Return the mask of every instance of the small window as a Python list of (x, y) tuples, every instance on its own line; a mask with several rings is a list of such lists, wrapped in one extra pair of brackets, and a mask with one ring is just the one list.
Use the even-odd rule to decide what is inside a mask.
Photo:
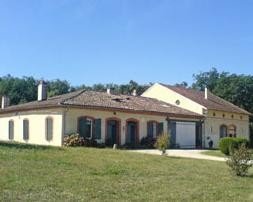
[(23, 119), (23, 138), (24, 140), (28, 140), (29, 138), (29, 120), (25, 119), (24, 121)]
[(175, 104), (176, 102), (176, 105), (180, 105), (180, 100), (176, 100)]
[(213, 114), (214, 118), (216, 115), (215, 111)]
[(53, 119), (51, 117), (47, 117), (49, 118), (46, 118), (46, 131), (45, 129), (46, 133), (46, 139), (47, 141), (51, 141), (53, 138)]
[(241, 121), (243, 118), (241, 115), (240, 117)]
[(222, 118), (225, 118), (225, 114), (221, 115), (224, 117)]
[(11, 120), (9, 122), (9, 140), (13, 140), (14, 138), (14, 122), (15, 121)]
[(232, 120), (234, 117), (233, 113), (231, 116)]

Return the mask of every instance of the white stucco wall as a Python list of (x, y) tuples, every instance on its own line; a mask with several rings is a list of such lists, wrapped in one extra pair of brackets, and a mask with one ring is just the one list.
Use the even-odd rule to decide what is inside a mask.
[(106, 132), (105, 130), (106, 120), (107, 118), (111, 118), (113, 117), (121, 119), (121, 144), (125, 144), (126, 132), (126, 120), (130, 118), (133, 118), (139, 120), (139, 138), (140, 140), (147, 135), (147, 122), (151, 120), (154, 120), (158, 122), (163, 122), (164, 126), (164, 131), (167, 131), (167, 125), (166, 116), (149, 115), (145, 114), (139, 114), (120, 112), (116, 112), (115, 116), (113, 111), (104, 111), (85, 109), (70, 109), (66, 112), (65, 117), (65, 133), (66, 135), (77, 132), (77, 123), (78, 117), (84, 116), (88, 116), (92, 117), (96, 119), (102, 119), (101, 128), (101, 142), (105, 142), (105, 136)]
[[(205, 146), (208, 147), (208, 142), (207, 137), (211, 137), (210, 138), (214, 143), (214, 147), (218, 147), (219, 142), (220, 138), (220, 127), (221, 125), (225, 125), (227, 126), (232, 125), (236, 126), (236, 133), (237, 137), (243, 137), (249, 139), (249, 117), (246, 115), (239, 114), (235, 113), (221, 112), (222, 111), (209, 110), (208, 115), (204, 123), (204, 135), (203, 141), (205, 142)], [(223, 114), (225, 114), (225, 116), (223, 119)], [(214, 115), (215, 112), (215, 117)], [(233, 114), (233, 119), (232, 117)]]
[[(14, 121), (14, 141), (24, 143), (44, 145), (62, 146), (62, 110), (58, 109), (51, 109), (49, 110), (40, 110), (20, 112), (5, 114), (0, 114), (0, 140), (7, 141), (9, 140), (9, 121), (12, 120)], [(47, 117), (53, 117), (53, 138), (50, 142), (46, 140), (46, 121), (45, 121)], [(23, 140), (23, 120), (28, 118), (29, 122), (29, 140)]]
[[(187, 109), (194, 112), (202, 115), (203, 113), (203, 109), (205, 109), (207, 108), (203, 106), (181, 95), (176, 92), (157, 83), (153, 85), (142, 94), (143, 97), (147, 97), (154, 98), (182, 108)], [(176, 101), (179, 100), (181, 104), (177, 105), (176, 105)]]

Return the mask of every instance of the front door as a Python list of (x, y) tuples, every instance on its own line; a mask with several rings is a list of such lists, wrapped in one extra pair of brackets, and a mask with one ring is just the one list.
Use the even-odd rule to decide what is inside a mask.
[(137, 123), (132, 121), (128, 121), (130, 122), (127, 122), (127, 132), (126, 143), (129, 144), (134, 145), (136, 143), (137, 139)]
[(119, 125), (118, 121), (114, 120), (110, 120), (108, 121), (107, 122), (107, 144), (113, 145), (114, 144), (119, 144)]

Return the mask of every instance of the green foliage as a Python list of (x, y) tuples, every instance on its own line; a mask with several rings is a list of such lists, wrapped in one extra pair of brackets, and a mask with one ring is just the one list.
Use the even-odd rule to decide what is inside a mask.
[(196, 82), (192, 84), (192, 87), (196, 89), (203, 90), (204, 90), (206, 86), (210, 91), (214, 91), (212, 90), (215, 89), (216, 86), (220, 76), (220, 74), (216, 68), (212, 68), (210, 71), (206, 72), (202, 72), (198, 74), (194, 74), (193, 77), (195, 81)]
[(140, 142), (140, 146), (146, 149), (151, 149), (155, 148), (156, 139), (152, 137), (148, 137), (147, 135), (147, 137), (143, 137)]
[[(8, 75), (0, 78), (0, 96), (7, 95), (10, 99), (10, 104), (13, 105), (33, 101), (37, 99), (37, 87), (39, 82), (40, 81), (32, 77), (27, 77), (19, 78), (10, 76), (12, 75)], [(142, 94), (150, 85), (140, 85), (136, 82), (131, 80), (128, 84), (119, 85), (115, 84), (95, 84), (91, 86), (82, 85), (78, 87), (74, 87), (69, 84), (66, 80), (61, 80), (57, 79), (55, 80), (47, 81), (47, 87), (48, 97), (56, 96), (80, 89), (89, 90), (100, 91), (105, 92), (108, 87), (112, 90), (112, 93), (119, 94), (128, 94), (128, 95), (132, 93), (135, 88), (138, 95)]]
[(243, 138), (238, 138), (228, 137), (224, 137), (226, 138), (222, 138), (219, 143), (219, 147), (220, 151), (226, 155), (230, 155), (233, 154), (234, 150), (239, 148), (239, 146), (243, 144), (247, 146), (248, 146), (249, 142), (247, 139)]
[(224, 137), (226, 138), (222, 138), (219, 143), (219, 147), (220, 151), (226, 155), (229, 155), (229, 153), (231, 146), (230, 146), (233, 142), (234, 141), (233, 138), (229, 137)]
[(247, 148), (245, 144), (242, 144), (238, 147), (240, 148), (235, 149), (231, 157), (227, 160), (227, 164), (231, 169), (234, 174), (238, 176), (245, 176), (248, 172), (249, 168), (252, 166), (251, 157), (251, 153), (248, 148)]
[(162, 154), (165, 154), (166, 150), (169, 146), (169, 142), (170, 142), (169, 140), (170, 138), (168, 134), (169, 133), (164, 133), (160, 135), (159, 135), (156, 141), (155, 146), (155, 147), (161, 151), (162, 151)]
[(98, 145), (96, 141), (92, 139), (87, 139), (83, 137), (80, 137), (79, 134), (75, 134), (75, 133), (64, 137), (64, 146), (71, 147), (81, 146), (92, 147), (96, 147)]
[(59, 95), (68, 93), (69, 92), (71, 87), (70, 86), (70, 85), (66, 80), (62, 81), (58, 79), (57, 80), (49, 81), (48, 82), (47, 86), (48, 92), (48, 96), (50, 97)]

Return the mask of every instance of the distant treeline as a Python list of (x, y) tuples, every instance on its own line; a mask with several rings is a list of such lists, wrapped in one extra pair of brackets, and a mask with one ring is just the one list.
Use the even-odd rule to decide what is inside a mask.
[[(216, 68), (213, 68), (209, 71), (205, 72), (201, 72), (193, 75), (194, 83), (190, 86), (185, 82), (180, 83), (174, 85), (180, 86), (202, 90), (206, 87), (212, 92), (217, 95), (253, 113), (253, 75), (245, 75), (231, 74), (227, 72), (218, 72)], [(58, 80), (52, 80), (46, 81), (48, 85), (48, 96), (50, 97), (70, 92), (81, 89), (99, 91), (106, 91), (107, 88), (110, 88), (113, 93), (118, 94), (131, 94), (134, 89), (136, 89), (138, 95), (145, 91), (153, 83), (145, 84), (139, 84), (136, 82), (131, 80), (128, 84), (95, 84), (92, 86), (83, 85), (77, 86), (72, 86), (68, 81), (64, 80), (56, 79)], [(0, 96), (6, 95), (10, 98), (11, 104), (17, 104), (37, 100), (37, 87), (39, 80), (32, 77), (25, 77), (19, 78), (8, 75), (6, 76), (0, 77)]]

